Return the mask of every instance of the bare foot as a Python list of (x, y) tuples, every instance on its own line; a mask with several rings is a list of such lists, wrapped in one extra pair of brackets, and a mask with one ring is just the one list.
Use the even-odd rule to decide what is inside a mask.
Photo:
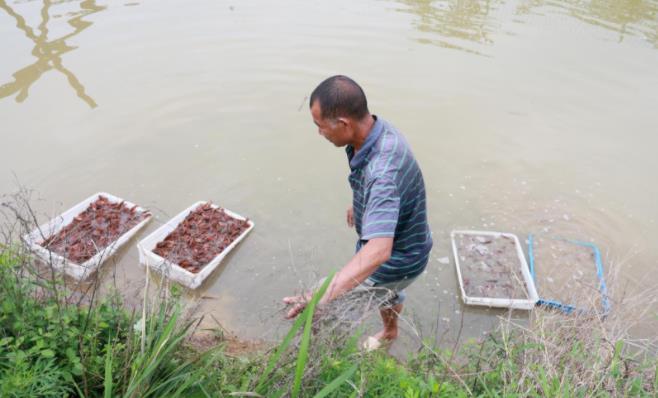
[(392, 332), (382, 331), (372, 336), (368, 337), (363, 344), (363, 349), (367, 352), (377, 350), (381, 348), (388, 350), (393, 342), (397, 337), (397, 332)]
[(397, 338), (398, 336), (398, 332), (397, 330), (393, 331), (382, 330), (373, 336), (375, 338), (383, 342), (391, 342)]

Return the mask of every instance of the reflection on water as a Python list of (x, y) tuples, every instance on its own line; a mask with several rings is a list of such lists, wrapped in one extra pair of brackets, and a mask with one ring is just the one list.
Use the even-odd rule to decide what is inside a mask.
[(588, 1), (566, 0), (527, 0), (521, 2), (517, 8), (518, 14), (526, 14), (534, 12), (538, 8), (549, 7), (560, 11), (565, 14), (576, 18), (581, 21), (611, 30), (619, 33), (619, 42), (622, 42), (626, 35), (634, 35), (644, 38), (658, 49), (658, 0), (592, 0)]
[(72, 71), (63, 66), (61, 56), (66, 53), (76, 48), (66, 44), (66, 40), (70, 39), (92, 25), (92, 22), (82, 20), (85, 16), (96, 13), (105, 9), (105, 7), (97, 5), (94, 0), (85, 0), (79, 3), (80, 10), (66, 14), (71, 18), (67, 21), (74, 31), (58, 38), (48, 40), (48, 24), (50, 20), (50, 9), (53, 3), (49, 0), (44, 0), (40, 13), (41, 21), (38, 27), (39, 32), (38, 36), (34, 29), (27, 24), (24, 17), (14, 11), (10, 5), (4, 0), (0, 0), (0, 8), (13, 18), (16, 22), (16, 27), (22, 31), (26, 37), (35, 43), (31, 53), (38, 59), (32, 64), (20, 69), (13, 74), (15, 81), (0, 85), (0, 98), (6, 97), (17, 94), (15, 98), (17, 102), (22, 102), (28, 97), (29, 89), (44, 73), (53, 69), (63, 74), (78, 96), (92, 108), (98, 106), (93, 98), (86, 93), (84, 87)]
[(403, 0), (399, 2), (408, 7), (400, 11), (411, 13), (417, 16), (418, 20), (414, 23), (418, 30), (422, 32), (440, 36), (440, 38), (432, 37), (432, 38), (425, 37), (418, 40), (422, 43), (434, 44), (443, 47), (457, 49), (482, 55), (480, 51), (469, 48), (468, 43), (489, 44), (493, 43), (491, 35), (497, 28), (495, 20), (489, 17), (491, 11), (497, 7), (501, 2), (500, 0), (452, 0), (448, 1), (416, 0)]
[[(508, 20), (509, 15), (498, 14), (497, 11), (505, 12), (510, 5), (509, 14), (514, 13), (518, 16), (561, 14), (576, 18), (580, 21), (618, 32), (620, 42), (628, 35), (642, 37), (658, 48), (658, 0), (520, 0), (516, 2), (506, 3), (500, 0), (401, 0), (396, 2), (405, 6), (399, 11), (413, 15), (417, 18), (413, 23), (417, 30), (425, 35), (417, 41), (477, 54), (484, 55), (483, 46), (490, 45), (494, 42), (493, 36), (500, 31), (503, 23)], [(525, 21), (516, 19), (517, 23)]]

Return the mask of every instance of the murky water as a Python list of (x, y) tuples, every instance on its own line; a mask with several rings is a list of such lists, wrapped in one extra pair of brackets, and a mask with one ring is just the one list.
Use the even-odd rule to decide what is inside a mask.
[[(349, 74), (364, 86), (373, 112), (392, 122), (406, 134), (424, 171), (435, 246), (427, 273), (409, 289), (408, 311), (424, 335), (454, 336), (464, 315), (463, 335), (475, 336), (489, 329), (501, 312), (462, 307), (453, 264), (444, 264), (450, 255), (449, 232), (453, 229), (475, 228), (513, 232), (523, 238), (529, 233), (543, 233), (596, 242), (604, 251), (607, 267), (614, 263), (638, 291), (658, 284), (657, 210), (658, 138), (658, 0), (365, 1), (355, 2), (281, 1), (30, 1), (0, 0), (0, 193), (14, 190), (14, 173), (21, 183), (39, 191), (38, 210), (53, 214), (102, 189), (150, 208), (158, 215), (148, 231), (196, 201), (208, 199), (254, 219), (256, 228), (198, 294), (202, 312), (212, 312), (223, 325), (247, 337), (272, 338), (287, 324), (281, 320), (279, 298), (343, 265), (352, 254), (355, 236), (344, 224), (344, 212), (350, 201), (345, 154), (318, 136), (307, 109), (307, 96), (320, 80), (335, 73)], [(144, 280), (133, 241), (103, 272), (116, 275), (128, 295), (137, 295)]]

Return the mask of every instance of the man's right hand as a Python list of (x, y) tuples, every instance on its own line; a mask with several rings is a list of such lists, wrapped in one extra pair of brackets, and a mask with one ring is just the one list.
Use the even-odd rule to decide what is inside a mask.
[(309, 294), (297, 296), (284, 297), (283, 302), (287, 305), (292, 305), (292, 307), (287, 313), (285, 317), (287, 319), (292, 319), (294, 318), (305, 309), (306, 306), (312, 297), (310, 293)]
[(354, 227), (354, 223), (353, 208), (351, 205), (347, 210), (346, 219), (347, 217), (347, 224), (350, 228)]

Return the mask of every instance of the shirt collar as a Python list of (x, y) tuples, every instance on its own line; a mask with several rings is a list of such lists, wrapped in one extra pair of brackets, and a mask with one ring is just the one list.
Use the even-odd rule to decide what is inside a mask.
[(364, 143), (355, 156), (353, 144), (346, 147), (346, 151), (348, 158), (351, 171), (362, 167), (366, 161), (368, 155), (380, 137), (383, 130), (383, 121), (375, 115), (373, 115), (375, 122), (368, 134)]

